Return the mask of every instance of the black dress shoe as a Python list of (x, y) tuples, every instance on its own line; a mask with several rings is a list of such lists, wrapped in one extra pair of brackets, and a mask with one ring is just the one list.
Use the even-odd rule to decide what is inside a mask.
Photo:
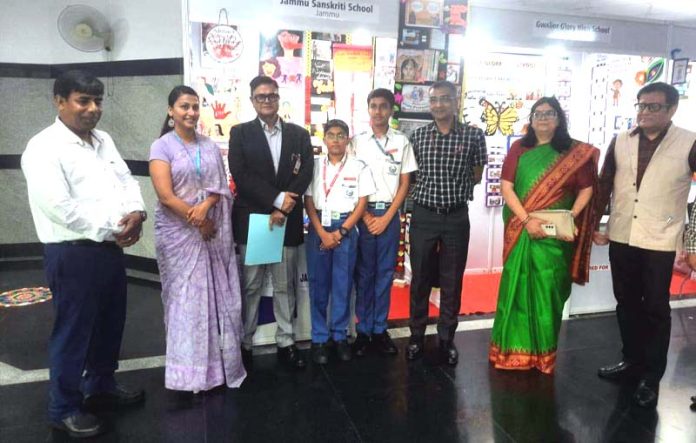
[(312, 355), (312, 359), (315, 364), (324, 365), (328, 363), (328, 347), (327, 343), (312, 343), (311, 348)]
[(72, 438), (86, 438), (95, 436), (104, 433), (106, 429), (102, 420), (94, 415), (78, 412), (73, 415), (67, 417), (58, 422), (51, 422), (51, 426), (52, 428), (67, 432)]
[(424, 341), (421, 339), (411, 339), (406, 349), (406, 360), (412, 361), (422, 357), (424, 352)]
[(336, 353), (338, 357), (341, 361), (351, 361), (352, 357), (351, 347), (346, 340), (341, 340), (336, 343)]
[(696, 411), (696, 396), (692, 396), (691, 398), (692, 404), (691, 403), (690, 408), (692, 411)]
[(289, 367), (293, 369), (304, 369), (306, 366), (306, 362), (294, 344), (289, 346), (278, 348), (277, 352), (278, 358), (282, 363)]
[(617, 364), (603, 367), (599, 368), (598, 372), (598, 376), (605, 379), (612, 380), (619, 380), (624, 378), (634, 372), (635, 366), (632, 362), (622, 361)]
[(245, 369), (248, 373), (253, 367), (253, 350), (243, 348), (242, 346), (241, 351), (242, 362)]
[(353, 346), (353, 353), (358, 357), (363, 357), (366, 353), (368, 347), (370, 343), (370, 336), (362, 333), (358, 333), (356, 339), (353, 343), (352, 348)]
[(448, 365), (453, 366), (457, 365), (458, 361), (458, 352), (456, 348), (451, 340), (441, 340), (439, 344), (439, 350), (440, 356), (442, 361), (445, 361)]
[(657, 404), (658, 398), (659, 388), (650, 384), (645, 380), (641, 380), (638, 387), (633, 395), (633, 399), (636, 404), (641, 407), (646, 408), (655, 408)]
[(121, 385), (117, 385), (112, 391), (94, 394), (85, 396), (83, 403), (83, 405), (86, 409), (93, 410), (105, 408), (114, 408), (130, 406), (143, 402), (145, 398), (145, 394), (144, 390), (128, 390)]
[(386, 354), (395, 355), (398, 353), (398, 349), (393, 342), (388, 332), (386, 330), (379, 334), (373, 334), (372, 339), (373, 342), (378, 348), (381, 352)]

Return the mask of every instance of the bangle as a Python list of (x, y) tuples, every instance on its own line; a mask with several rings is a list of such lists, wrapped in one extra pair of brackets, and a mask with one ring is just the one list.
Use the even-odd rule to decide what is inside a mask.
[(289, 215), (289, 213), (279, 208), (276, 208), (277, 212), (278, 211), (286, 217), (290, 216)]
[(531, 216), (529, 215), (523, 220), (522, 221), (522, 225), (525, 226), (526, 226), (529, 221), (531, 218)]

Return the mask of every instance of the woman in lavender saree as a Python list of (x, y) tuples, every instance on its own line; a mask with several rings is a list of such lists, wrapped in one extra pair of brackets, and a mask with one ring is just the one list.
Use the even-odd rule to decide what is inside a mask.
[(158, 198), (155, 214), (155, 244), (162, 285), (166, 339), (165, 387), (174, 390), (198, 392), (208, 390), (223, 384), (232, 387), (240, 386), (246, 375), (241, 359), (240, 343), (242, 331), (241, 314), (241, 299), (237, 264), (235, 256), (231, 220), (232, 198), (219, 149), (212, 140), (195, 132), (199, 114), (199, 100), (195, 91), (187, 86), (177, 86), (170, 92), (168, 113), (159, 139), (152, 144), (150, 155), (150, 173)]

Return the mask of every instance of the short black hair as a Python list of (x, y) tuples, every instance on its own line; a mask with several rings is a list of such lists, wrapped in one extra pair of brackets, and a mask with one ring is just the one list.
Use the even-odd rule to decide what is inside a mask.
[(266, 84), (274, 86), (277, 90), (279, 88), (278, 83), (272, 78), (264, 75), (260, 75), (251, 80), (250, 84), (250, 92), (253, 96), (253, 91), (261, 85)]
[(673, 86), (663, 82), (656, 82), (647, 85), (643, 87), (638, 91), (637, 96), (637, 100), (640, 100), (641, 95), (649, 93), (658, 92), (662, 92), (665, 96), (666, 104), (671, 107), (678, 104), (679, 100), (679, 93), (677, 89)]
[(104, 91), (104, 84), (98, 78), (88, 71), (78, 70), (71, 70), (61, 73), (54, 82), (53, 91), (54, 96), (59, 96), (67, 99), (72, 92), (76, 92), (99, 96), (103, 95)]
[(324, 124), (324, 133), (325, 135), (328, 131), (328, 130), (332, 128), (337, 127), (344, 131), (344, 132), (347, 136), (351, 135), (349, 133), (349, 128), (348, 126), (343, 120), (339, 119), (333, 119), (328, 121), (328, 122)]
[(432, 90), (437, 89), (448, 89), (451, 93), (452, 95), (456, 100), (457, 96), (457, 88), (452, 82), (444, 80), (434, 82), (430, 87), (429, 90), (430, 94)]
[(391, 108), (393, 108), (395, 101), (394, 94), (390, 90), (383, 88), (377, 88), (369, 93), (367, 97), (367, 101), (368, 107), (371, 100), (375, 98), (383, 98), (389, 102)]

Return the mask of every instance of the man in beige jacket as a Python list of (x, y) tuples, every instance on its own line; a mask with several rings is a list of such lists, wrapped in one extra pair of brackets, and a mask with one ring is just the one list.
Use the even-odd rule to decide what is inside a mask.
[(640, 381), (632, 399), (637, 405), (653, 409), (657, 404), (660, 381), (665, 371), (671, 328), (669, 289), (676, 250), (681, 249), (687, 201), (692, 175), (696, 168), (696, 134), (673, 125), (671, 120), (677, 109), (679, 94), (673, 86), (661, 82), (647, 85), (638, 92), (636, 106), (638, 127), (617, 135), (609, 147), (599, 182), (597, 209), (602, 214), (611, 195), (611, 209), (607, 233), (594, 232), (594, 242), (600, 245), (608, 243), (614, 294), (617, 301), (616, 311), (623, 344), (623, 360), (617, 364), (599, 368), (598, 375), (603, 378), (615, 380), (631, 376)]

